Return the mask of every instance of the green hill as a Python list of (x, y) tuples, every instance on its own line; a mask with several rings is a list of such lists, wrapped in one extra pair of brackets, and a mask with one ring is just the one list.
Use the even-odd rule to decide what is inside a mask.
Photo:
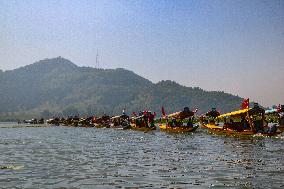
[(230, 111), (239, 108), (243, 98), (222, 92), (206, 91), (199, 88), (194, 88), (182, 86), (172, 81), (162, 81), (156, 84), (130, 71), (121, 68), (115, 69), (99, 69), (88, 67), (79, 67), (64, 58), (59, 57), (52, 59), (45, 59), (30, 65), (13, 70), (5, 71), (0, 71), (0, 120), (29, 118), (34, 117), (48, 117), (52, 115), (63, 115), (65, 116), (73, 114), (87, 115), (108, 113), (109, 114), (119, 114), (124, 108), (129, 112), (137, 111), (147, 109), (160, 113), (161, 106), (164, 106), (167, 112), (177, 111), (186, 106), (193, 108), (199, 108), (199, 112), (205, 112), (212, 107), (216, 107), (223, 112)]

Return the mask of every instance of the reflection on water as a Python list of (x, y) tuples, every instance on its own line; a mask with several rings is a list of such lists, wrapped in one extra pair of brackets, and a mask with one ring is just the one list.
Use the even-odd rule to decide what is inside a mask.
[(259, 139), (243, 139), (211, 135), (201, 129), (192, 134), (170, 134), (157, 131), (146, 133), (128, 130), (59, 127), (17, 128), (8, 128), (2, 124), (0, 130), (0, 183), (2, 187), (37, 188), (133, 188), (169, 188), (218, 187), (249, 188), (284, 187), (284, 138), (274, 139), (269, 138)]

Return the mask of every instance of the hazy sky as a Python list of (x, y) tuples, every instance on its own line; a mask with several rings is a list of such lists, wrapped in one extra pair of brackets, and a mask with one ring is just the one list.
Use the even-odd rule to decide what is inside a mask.
[(174, 80), (186, 86), (198, 86), (207, 90), (215, 90), (227, 92), (257, 101), (266, 106), (280, 103), (284, 104), (284, 1), (270, 0), (265, 1), (257, 0), (240, 1), (236, 0), (220, 1), (210, 0), (206, 1), (176, 0), (161, 1), (157, 0), (150, 1), (146, 0), (137, 1), (117, 0), (87, 0), (0, 0), (0, 70), (12, 69), (35, 62), (41, 59), (62, 56), (81, 66), (95, 66), (96, 52), (99, 51), (99, 59), (102, 68), (114, 68), (121, 67), (132, 70), (138, 74), (149, 79), (154, 82), (167, 79)]

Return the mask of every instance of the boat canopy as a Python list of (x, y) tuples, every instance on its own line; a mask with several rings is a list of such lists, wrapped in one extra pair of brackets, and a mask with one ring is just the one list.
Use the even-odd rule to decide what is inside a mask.
[(145, 117), (144, 115), (140, 115), (142, 116), (136, 116), (130, 118), (132, 119), (141, 119)]
[(113, 119), (111, 120), (121, 118), (123, 119), (127, 119), (130, 117), (128, 115), (124, 114), (120, 115), (114, 116), (109, 119)]
[(180, 112), (176, 112), (168, 115), (167, 117), (179, 119), (184, 119), (190, 117), (194, 115), (194, 112), (190, 111), (187, 112), (183, 111), (178, 111)]
[(257, 106), (254, 107), (249, 109), (244, 109), (236, 111), (231, 112), (229, 113), (223, 114), (217, 117), (218, 118), (222, 118), (231, 116), (235, 116), (247, 113), (251, 114), (250, 115), (254, 114), (258, 114), (259, 113), (264, 114), (265, 110), (264, 112), (264, 109)]
[(270, 114), (277, 113), (279, 111), (276, 109), (268, 109), (270, 110), (265, 110), (265, 114)]
[(178, 112), (177, 112), (167, 115), (167, 117), (175, 117), (181, 113), (181, 111), (180, 111)]
[(217, 117), (218, 118), (228, 117), (231, 116), (240, 115), (248, 112), (250, 109), (244, 109), (242, 110), (234, 111), (229, 113), (223, 114)]
[(114, 116), (109, 119), (113, 119), (111, 120), (115, 119), (120, 118), (120, 115), (116, 116)]
[(218, 117), (220, 114), (221, 113), (217, 111), (216, 108), (211, 108), (213, 109), (205, 114), (207, 116), (214, 117)]

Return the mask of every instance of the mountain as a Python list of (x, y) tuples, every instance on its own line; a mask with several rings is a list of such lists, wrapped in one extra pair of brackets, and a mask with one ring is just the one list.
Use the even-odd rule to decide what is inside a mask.
[(188, 106), (193, 109), (198, 108), (200, 113), (208, 111), (211, 107), (215, 107), (223, 112), (234, 110), (239, 108), (243, 98), (222, 92), (210, 91), (206, 91), (199, 88), (194, 88), (182, 86), (175, 82), (171, 81), (162, 81), (155, 84), (131, 71), (120, 68), (114, 69), (99, 69), (88, 67), (79, 67), (68, 60), (61, 57), (50, 59), (45, 59), (30, 65), (13, 70), (5, 71), (0, 71), (0, 120), (11, 119), (25, 119), (33, 117), (48, 117), (54, 115), (63, 115), (65, 116), (73, 114), (87, 115), (108, 113), (109, 114), (119, 114), (125, 107), (128, 112), (137, 111), (147, 109), (155, 111), (159, 113), (163, 105), (168, 113), (181, 110), (184, 106)]

